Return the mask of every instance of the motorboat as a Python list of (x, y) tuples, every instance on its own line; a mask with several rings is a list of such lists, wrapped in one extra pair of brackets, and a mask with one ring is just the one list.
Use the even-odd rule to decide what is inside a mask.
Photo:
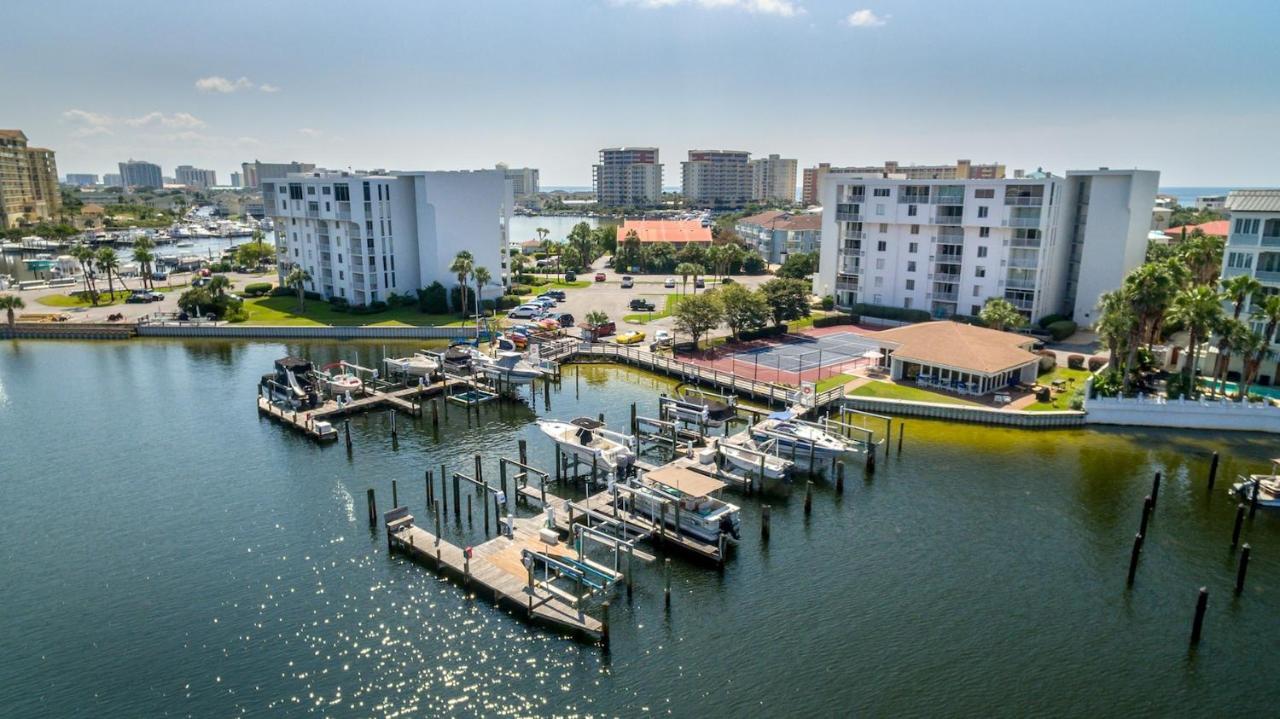
[(677, 419), (688, 423), (704, 425), (708, 427), (722, 427), (724, 423), (736, 417), (736, 411), (731, 399), (727, 401), (698, 391), (686, 390), (680, 395), (663, 399), (663, 412), (673, 413)]
[(810, 423), (799, 421), (791, 411), (770, 413), (766, 418), (752, 427), (751, 436), (756, 442), (774, 441), (779, 455), (785, 457), (793, 457), (798, 460), (812, 457), (815, 463), (820, 461), (825, 462), (847, 452), (857, 451), (859, 447)]
[(473, 373), (476, 361), (477, 352), (468, 344), (456, 344), (447, 348), (442, 356), (443, 361), (442, 368), (445, 373), (460, 376), (468, 376)]
[(767, 451), (777, 445), (772, 440), (758, 444), (744, 434), (731, 439), (722, 440), (717, 446), (724, 461), (734, 469), (746, 475), (759, 474), (763, 471), (764, 478), (779, 480), (785, 478), (792, 466), (792, 462), (772, 454)]
[(430, 377), (440, 369), (440, 364), (433, 358), (421, 352), (415, 352), (412, 356), (403, 358), (385, 358), (384, 363), (390, 371), (417, 377)]
[(629, 436), (608, 430), (602, 422), (588, 418), (578, 418), (568, 422), (553, 420), (537, 420), (538, 427), (565, 451), (590, 464), (594, 461), (599, 467), (614, 473), (627, 468), (634, 462), (635, 456), (633, 451), (634, 439)]
[[(713, 544), (718, 543), (722, 533), (738, 540), (741, 526), (739, 507), (712, 496), (726, 485), (721, 481), (684, 467), (668, 465), (645, 473), (631, 483), (634, 510), (657, 522), (665, 521), (666, 526), (683, 534)], [(665, 513), (661, 507), (668, 504)]]
[(332, 397), (337, 397), (360, 393), (363, 383), (360, 377), (346, 371), (346, 367), (342, 361), (323, 366), (323, 371), (319, 376), (321, 382), (329, 391)]
[(486, 376), (495, 381), (505, 384), (527, 384), (540, 377), (544, 374), (542, 370), (528, 362), (521, 353), (513, 351), (500, 351), (494, 358), (481, 354), (476, 358), (480, 361), (479, 369)]
[(1247, 502), (1251, 503), (1256, 500), (1257, 506), (1269, 508), (1280, 508), (1280, 459), (1272, 459), (1271, 474), (1252, 474), (1247, 477), (1241, 476), (1237, 482), (1233, 484), (1231, 491)]
[(271, 402), (288, 404), (295, 409), (309, 409), (319, 405), (319, 395), (316, 387), (313, 383), (312, 365), (310, 361), (301, 358), (289, 356), (276, 360), (274, 364), (274, 372), (262, 376), (260, 383), (260, 390)]

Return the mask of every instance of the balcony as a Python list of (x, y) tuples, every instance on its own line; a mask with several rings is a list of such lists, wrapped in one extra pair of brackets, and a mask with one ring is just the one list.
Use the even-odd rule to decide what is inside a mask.
[(1261, 245), (1267, 247), (1280, 247), (1280, 235), (1271, 235), (1265, 234), (1261, 236)]
[(938, 205), (963, 205), (964, 201), (964, 195), (940, 195), (933, 198), (933, 204)]
[[(1280, 284), (1280, 271), (1265, 271), (1259, 270), (1253, 275), (1257, 280), (1263, 283), (1272, 284)], [(1243, 272), (1248, 273), (1247, 268)], [(1235, 270), (1240, 268), (1231, 268)], [(1224, 275), (1229, 274), (1224, 272)]]
[(898, 204), (929, 204), (930, 200), (929, 194), (917, 195), (900, 194), (898, 197)]
[(1002, 221), (1002, 226), (1016, 228), (1038, 228), (1041, 223), (1041, 217), (1011, 217)]
[(1032, 290), (1036, 288), (1036, 283), (1034, 279), (1011, 278), (1011, 277), (1006, 280), (1005, 285), (1007, 288), (1014, 289), (1023, 289)]
[(838, 206), (836, 217), (837, 221), (858, 222), (862, 222), (864, 217), (862, 214), (849, 210), (844, 210), (838, 209), (844, 206)]
[(1009, 258), (1008, 266), (1017, 268), (1032, 269), (1038, 268), (1038, 258)]
[(1008, 246), (1015, 248), (1038, 248), (1042, 245), (1040, 239), (1022, 238), (1014, 238), (1008, 241)]
[(852, 261), (855, 258), (850, 258), (841, 263), (838, 269), (838, 274), (849, 276), (855, 276), (861, 273), (861, 268), (860, 262)]
[(846, 231), (843, 236), (845, 240), (861, 240), (865, 239), (866, 233), (862, 231)]
[(1020, 196), (1006, 196), (1003, 203), (1007, 206), (1023, 206), (1025, 207), (1034, 206), (1038, 207), (1043, 205), (1043, 196), (1032, 196), (1028, 197)]
[(1030, 311), (1033, 309), (1033, 300), (1027, 299), (1022, 299), (1007, 297), (1006, 295), (1006, 300), (1010, 302), (1017, 310)]
[(351, 217), (350, 202), (344, 201), (337, 202), (336, 217), (341, 220), (349, 220)]
[(949, 292), (935, 292), (931, 294), (931, 299), (936, 301), (953, 302), (958, 301), (958, 292), (954, 291)]
[(939, 215), (934, 217), (934, 224), (939, 225), (962, 225), (962, 216), (957, 215), (955, 216)]

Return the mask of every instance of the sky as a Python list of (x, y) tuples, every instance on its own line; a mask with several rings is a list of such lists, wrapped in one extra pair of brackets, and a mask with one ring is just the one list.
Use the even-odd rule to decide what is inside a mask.
[(598, 148), (618, 145), (659, 146), (666, 185), (679, 185), (679, 164), (689, 149), (737, 149), (798, 159), (801, 167), (817, 164), (942, 163), (962, 158), (1056, 172), (1099, 167), (1160, 169), (1162, 186), (1279, 186), (1280, 175), (1280, 1), (1234, 0), (1225, 3), (1133, 0), (593, 0), (306, 2), (78, 2), (5, 0), (6, 58), (0, 65), (0, 127), (22, 128), (32, 144), (56, 149), (59, 172), (113, 173), (117, 162), (131, 158), (158, 162), (169, 177), (180, 163), (215, 169), (224, 184), (243, 161), (305, 161), (331, 168), (450, 169), (490, 167), (497, 162), (540, 168), (542, 185), (589, 185)]

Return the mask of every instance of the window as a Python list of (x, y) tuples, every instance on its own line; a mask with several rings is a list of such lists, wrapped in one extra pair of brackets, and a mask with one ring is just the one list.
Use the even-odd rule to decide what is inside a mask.
[(980, 199), (994, 199), (994, 189), (990, 188), (983, 189), (975, 189), (975, 198)]
[(338, 259), (338, 263), (341, 264), (343, 263), (343, 258), (342, 254), (338, 254), (337, 259)]
[(878, 294), (873, 294), (873, 304), (882, 304), (883, 302), (882, 295), (877, 293)]
[(971, 305), (971, 309), (970, 316), (977, 316), (980, 314), (981, 308), (979, 305)]
[(885, 267), (885, 262), (884, 258), (877, 258), (875, 261), (875, 269), (879, 270), (883, 270)]
[(1235, 220), (1234, 233), (1239, 234), (1253, 235), (1258, 233), (1260, 223), (1260, 219), (1247, 219), (1241, 218)]
[(979, 238), (988, 238), (990, 235), (990, 227), (979, 227)]
[(911, 235), (918, 235), (920, 230), (920, 225), (916, 225), (912, 224), (909, 231)]
[(918, 252), (918, 242), (910, 242), (908, 245), (908, 252), (913, 254)]
[(904, 301), (903, 307), (906, 309), (910, 309), (912, 305), (912, 298), (906, 297)]
[(912, 217), (917, 216), (918, 212), (918, 206), (913, 204), (909, 204), (907, 209), (908, 211), (907, 215)]
[(372, 235), (373, 231), (373, 224), (372, 220), (366, 220), (366, 234)]
[(339, 288), (340, 290), (340, 295), (345, 298), (346, 296), (345, 287)]
[(340, 280), (344, 279), (344, 272), (343, 270), (339, 270), (339, 278)]
[(873, 188), (873, 197), (890, 197), (890, 188)]
[(294, 248), (294, 256), (297, 257), (299, 256), (299, 250), (298, 248)]
[(368, 203), (371, 199), (370, 184), (367, 182), (363, 182), (363, 200)]
[[(329, 201), (325, 201), (325, 211), (327, 212), (331, 211), (331, 204)], [(325, 188), (326, 190), (329, 188)]]
[(916, 272), (917, 269), (917, 265), (916, 261), (908, 261), (907, 266), (907, 272)]
[(888, 223), (879, 223), (879, 232), (883, 234), (888, 232)]
[(334, 187), (334, 196), (336, 201), (350, 201), (349, 192), (349, 184), (336, 184)]
[(887, 248), (887, 242), (882, 240), (877, 242), (877, 251), (884, 252)]
[(294, 200), (299, 200), (303, 199), (302, 186), (298, 183), (289, 183), (289, 199)]
[(322, 194), (326, 195), (330, 195), (332, 191), (332, 187), (327, 185), (322, 188)]
[(977, 251), (977, 258), (983, 258), (987, 257), (987, 253), (988, 249), (986, 246), (978, 246)]
[(986, 276), (985, 267), (981, 266), (975, 266), (975, 277), (979, 278), (983, 278)]
[(1247, 269), (1252, 267), (1252, 263), (1253, 255), (1249, 253), (1245, 253), (1231, 252), (1228, 257), (1228, 267), (1233, 268), (1238, 268)]
[(308, 185), (306, 189), (307, 191), (307, 195), (315, 195), (315, 188), (316, 187)]
[(989, 210), (988, 206), (978, 206), (978, 211), (977, 218), (987, 218)]
[(884, 204), (876, 204), (876, 216), (883, 216), (885, 213), (885, 208)]
[(973, 285), (973, 297), (977, 297), (981, 296), (981, 285)]
[(874, 286), (878, 288), (883, 287), (883, 276), (875, 276), (874, 279)]
[(915, 279), (905, 279), (905, 290), (915, 290)]

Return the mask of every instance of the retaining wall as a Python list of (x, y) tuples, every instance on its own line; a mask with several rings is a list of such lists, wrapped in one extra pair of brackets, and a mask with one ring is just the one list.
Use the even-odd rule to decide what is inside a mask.
[(1254, 403), (1204, 399), (1193, 400), (1138, 396), (1133, 398), (1114, 397), (1086, 399), (1087, 421), (1092, 424), (1129, 425), (1178, 428), (1280, 433), (1280, 409), (1265, 402)]
[(459, 337), (475, 337), (475, 328), (447, 327), (358, 327), (302, 326), (292, 327), (268, 326), (249, 326), (233, 324), (217, 325), (139, 324), (136, 333), (144, 337), (172, 337), (294, 339), (448, 339)]
[(0, 319), (0, 337), (19, 339), (54, 339), (85, 340), (106, 339), (110, 340), (129, 339), (135, 335), (135, 325), (116, 323), (62, 323), (46, 322), (16, 323), (12, 329)]
[(1035, 412), (1012, 410), (1000, 410), (988, 408), (940, 403), (931, 403), (881, 398), (846, 396), (843, 403), (847, 408), (879, 413), (1028, 428), (1061, 428), (1080, 427), (1085, 424), (1085, 413), (1078, 411), (1057, 411)]

